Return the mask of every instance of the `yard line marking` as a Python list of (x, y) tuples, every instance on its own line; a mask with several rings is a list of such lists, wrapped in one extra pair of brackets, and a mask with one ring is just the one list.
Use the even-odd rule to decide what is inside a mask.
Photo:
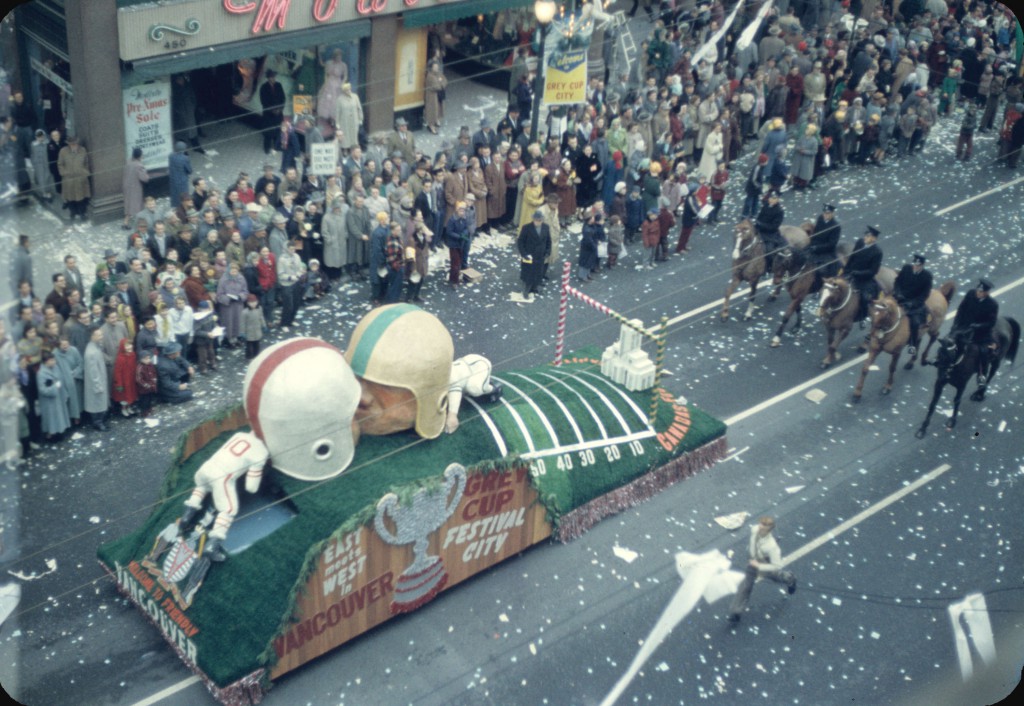
[(465, 400), (474, 407), (491, 432), (502, 458), (508, 455), (507, 447), (501, 434), (491, 417), (486, 411), (469, 396), (464, 396)]
[(969, 198), (936, 211), (933, 215), (937, 217), (942, 216), (963, 206), (1003, 190), (1024, 181), (1024, 176), (1022, 176)]
[[(527, 444), (528, 450), (532, 452), (536, 450), (532, 437), (524, 421), (515, 408), (503, 397), (498, 400), (508, 411), (522, 434)], [(554, 439), (552, 441), (558, 441)]]
[(643, 410), (639, 408), (635, 402), (618, 387), (612, 385), (608, 378), (602, 376), (597, 374), (585, 371), (581, 371), (580, 375), (586, 375), (599, 381), (621, 397), (634, 412), (641, 422), (643, 428), (646, 429), (650, 428), (647, 415)]
[[(565, 372), (559, 370), (558, 372), (564, 376), (570, 378), (575, 381), (591, 390), (594, 394), (602, 400), (621, 426), (625, 434), (630, 434), (632, 430), (627, 423), (611, 400), (595, 387), (575, 374)], [(553, 372), (557, 371), (553, 368)]]
[(546, 416), (535, 402), (521, 389), (517, 387), (505, 379), (500, 378), (492, 374), (491, 379), (504, 385), (519, 395), (534, 411), (550, 438), (552, 446), (557, 446), (560, 442), (554, 429)]
[(189, 677), (131, 705), (134, 706), (150, 706), (186, 688), (191, 685), (200, 681), (198, 676), (193, 675)]
[(608, 437), (607, 432), (599, 416), (593, 408), (583, 396), (579, 392), (568, 385), (562, 380), (547, 373), (540, 373), (540, 375), (551, 380), (560, 385), (577, 396), (582, 404), (591, 416), (598, 428), (602, 437)]
[(948, 464), (942, 464), (911, 483), (862, 511), (783, 558), (779, 565), (784, 567), (801, 558), (815, 549), (833, 540), (851, 528), (938, 477), (949, 471), (952, 467)]
[(510, 375), (521, 379), (536, 387), (540, 391), (550, 397), (560, 409), (573, 430), (578, 442), (583, 444), (584, 440), (582, 433), (569, 410), (565, 407), (564, 403), (547, 388), (531, 378), (525, 375), (517, 373), (510, 373)]

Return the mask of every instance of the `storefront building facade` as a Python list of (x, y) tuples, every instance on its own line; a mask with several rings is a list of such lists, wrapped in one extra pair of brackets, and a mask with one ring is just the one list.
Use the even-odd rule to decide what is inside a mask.
[(174, 142), (172, 114), (181, 101), (179, 76), (193, 76), (199, 106), (217, 118), (259, 116), (259, 87), (268, 68), (274, 68), (287, 89), (286, 115), (304, 111), (323, 77), (323, 58), (339, 51), (347, 69), (347, 79), (363, 101), (367, 132), (391, 129), (396, 112), (414, 110), (423, 104), (423, 81), (427, 60), (427, 30), (430, 25), (529, 4), (532, 0), (34, 0), (15, 11), (19, 50), (19, 76), (28, 96), (44, 108), (41, 119), (47, 126), (60, 123), (79, 136), (90, 153), (93, 172), (92, 219), (108, 220), (121, 216), (121, 174), (133, 146), (143, 147), (146, 165), (154, 174), (164, 171)]

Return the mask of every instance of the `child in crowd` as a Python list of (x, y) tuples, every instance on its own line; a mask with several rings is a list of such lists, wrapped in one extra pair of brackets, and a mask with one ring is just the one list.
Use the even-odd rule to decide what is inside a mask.
[(258, 296), (249, 293), (246, 300), (246, 304), (241, 317), (241, 329), (246, 342), (245, 346), (245, 358), (250, 361), (259, 354), (263, 335), (263, 316)]
[(207, 369), (212, 370), (217, 370), (214, 341), (218, 334), (217, 330), (217, 317), (213, 312), (209, 300), (204, 300), (200, 302), (198, 311), (194, 314), (193, 344), (196, 354), (198, 368), (200, 373), (205, 373)]
[(148, 417), (151, 413), (157, 389), (157, 373), (151, 351), (144, 349), (139, 355), (135, 376), (136, 389), (138, 396), (138, 408), (142, 418)]
[(136, 383), (137, 360), (133, 344), (130, 339), (121, 339), (119, 346), (119, 351), (115, 361), (113, 372), (113, 380), (111, 396), (112, 400), (119, 403), (121, 415), (125, 417), (131, 417), (135, 412), (133, 406), (138, 398)]
[(611, 269), (616, 265), (618, 256), (622, 252), (625, 228), (619, 215), (612, 215), (609, 220), (606, 234), (608, 245), (607, 269)]
[(306, 274), (306, 282), (304, 288), (303, 301), (308, 302), (318, 300), (330, 291), (330, 285), (328, 280), (324, 275), (319, 260), (312, 258), (308, 264), (308, 270)]

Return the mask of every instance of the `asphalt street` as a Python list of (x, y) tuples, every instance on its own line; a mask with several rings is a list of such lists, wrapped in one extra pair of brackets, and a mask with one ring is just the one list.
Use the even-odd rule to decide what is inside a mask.
[[(1022, 504), (1024, 497), (1024, 395), (1019, 363), (1000, 370), (984, 403), (964, 401), (960, 423), (952, 433), (942, 428), (953, 394), (949, 390), (925, 440), (915, 440), (935, 375), (934, 368), (898, 370), (893, 394), (882, 396), (883, 371), (871, 372), (859, 406), (849, 400), (858, 372), (855, 332), (842, 348), (843, 360), (823, 375), (824, 333), (808, 302), (802, 329), (774, 350), (768, 344), (786, 300), (764, 303), (750, 322), (741, 321), (742, 298), (725, 324), (709, 304), (722, 296), (728, 275), (732, 223), (740, 204), (730, 197), (721, 226), (697, 228), (689, 255), (675, 257), (652, 272), (635, 270), (636, 253), (583, 290), (606, 304), (652, 326), (663, 314), (671, 319), (665, 387), (729, 422), (730, 459), (599, 525), (571, 545), (543, 544), (279, 680), (264, 704), (599, 704), (623, 674), (680, 584), (674, 554), (720, 550), (740, 569), (746, 562), (747, 530), (727, 531), (714, 518), (736, 512), (775, 515), (783, 554), (792, 553), (946, 463), (949, 469), (792, 562), (800, 586), (793, 597), (771, 582), (756, 585), (749, 611), (735, 628), (725, 622), (727, 600), (699, 603), (654, 653), (617, 703), (687, 704), (710, 698), (723, 703), (989, 703), (1008, 693), (1019, 679), (1024, 643)], [(0, 631), (4, 687), (28, 704), (197, 704), (211, 701), (144, 618), (118, 596), (95, 562), (95, 546), (138, 525), (156, 497), (169, 451), (181, 431), (239, 397), (242, 357), (235, 351), (217, 377), (202, 379), (200, 400), (188, 407), (160, 411), (158, 427), (119, 421), (112, 435), (84, 434), (19, 468), (22, 499), (21, 546), (22, 602)], [(886, 265), (897, 267), (922, 251), (937, 282), (956, 282), (955, 306), (980, 275), (995, 281), (1002, 313), (1024, 320), (1021, 182), (979, 199), (967, 200), (1021, 177), (993, 163), (993, 136), (977, 139), (975, 161), (964, 165), (952, 161), (957, 116), (936, 129), (923, 155), (882, 167), (851, 168), (829, 176), (813, 191), (783, 195), (789, 224), (816, 217), (824, 200), (835, 201), (847, 244), (871, 224), (880, 226)], [(448, 290), (434, 273), (424, 290), (427, 307), (451, 327), (458, 355), (475, 352), (490, 356), (498, 370), (537, 364), (552, 358), (558, 301), (553, 282), (532, 306), (508, 302), (519, 270), (509, 238), (487, 239), (471, 263), (486, 275), (479, 285)], [(984, 595), (997, 660), (990, 693), (964, 679), (950, 607), (976, 591)], [(349, 285), (317, 309), (303, 311), (297, 333), (316, 334), (341, 346), (367, 305), (367, 292)], [(568, 314), (569, 348), (612, 343), (618, 326), (576, 302)], [(985, 634), (977, 627), (966, 641), (967, 662), (981, 672)], [(749, 153), (733, 175), (734, 193), (740, 191)], [(562, 254), (575, 258), (575, 238), (565, 233)], [(825, 394), (817, 403), (804, 396), (812, 390)]]

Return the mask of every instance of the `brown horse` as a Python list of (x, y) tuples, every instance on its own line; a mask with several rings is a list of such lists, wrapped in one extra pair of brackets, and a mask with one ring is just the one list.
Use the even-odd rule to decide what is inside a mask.
[[(769, 258), (765, 258), (763, 241), (757, 236), (753, 221), (745, 218), (736, 225), (735, 232), (736, 248), (734, 246), (732, 274), (723, 305), (721, 317), (724, 322), (728, 317), (728, 301), (736, 286), (741, 282), (749, 282), (751, 286), (748, 307), (743, 320), (751, 319), (755, 308), (753, 303), (758, 281), (766, 270), (766, 263)], [(813, 230), (813, 223), (807, 222), (800, 226), (782, 225), (779, 230), (787, 244), (780, 252), (793, 250), (802, 251), (809, 244), (809, 235)], [(773, 267), (773, 278), (774, 292), (768, 297), (768, 301), (775, 301), (782, 287), (782, 273)], [(760, 263), (753, 255), (755, 247), (760, 253)], [(755, 275), (758, 280), (751, 280)], [(778, 252), (773, 255), (778, 258)]]
[[(910, 322), (903, 308), (891, 295), (883, 294), (872, 304), (870, 341), (867, 359), (862, 367), (860, 376), (853, 393), (853, 402), (860, 401), (866, 377), (877, 356), (884, 351), (890, 355), (889, 378), (881, 390), (884, 395), (891, 391), (894, 380), (894, 373), (903, 349), (910, 341)], [(939, 330), (945, 319), (949, 302), (955, 291), (955, 284), (951, 281), (947, 281), (939, 288), (931, 291), (926, 301), (928, 316), (925, 326), (930, 337), (929, 342), (922, 355), (922, 361), (926, 358), (927, 353), (937, 338)], [(911, 369), (916, 359), (916, 352), (904, 368)]]
[[(798, 316), (791, 331), (796, 332), (802, 326), (802, 305), (806, 297), (819, 291), (822, 281), (807, 255), (799, 249), (787, 246), (775, 255), (773, 266), (774, 281), (784, 283), (790, 298), (790, 302), (771, 341), (770, 347), (780, 347), (785, 328), (794, 313)], [(838, 246), (838, 263), (845, 266), (846, 254), (842, 246)], [(800, 226), (805, 229), (813, 229), (813, 225), (808, 222)]]
[(731, 278), (724, 297), (721, 320), (726, 321), (729, 316), (729, 300), (735, 288), (742, 282), (750, 283), (750, 290), (748, 298), (748, 306), (743, 318), (747, 320), (751, 319), (754, 311), (754, 300), (759, 282), (766, 270), (763, 244), (748, 220), (744, 219), (736, 227), (734, 233), (734, 247), (732, 255), (732, 267)]
[[(841, 358), (837, 348), (847, 336), (858, 318), (859, 298), (857, 290), (853, 288), (849, 282), (840, 277), (833, 277), (825, 280), (822, 285), (819, 303), (818, 314), (827, 331), (827, 353), (821, 364), (821, 368), (826, 368)], [(883, 267), (875, 278), (882, 292), (891, 295), (896, 274), (892, 269)]]

